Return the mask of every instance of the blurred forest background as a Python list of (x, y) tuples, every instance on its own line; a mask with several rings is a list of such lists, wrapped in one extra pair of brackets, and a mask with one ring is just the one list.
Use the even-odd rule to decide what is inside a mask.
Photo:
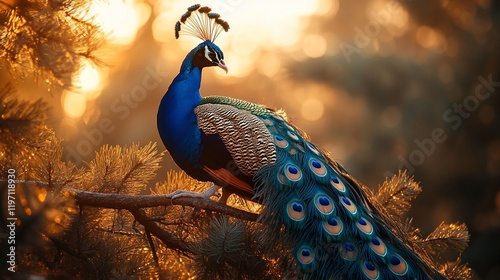
[[(297, 125), (310, 135), (314, 143), (328, 150), (353, 176), (374, 189), (388, 176), (404, 168), (421, 184), (423, 191), (408, 214), (425, 235), (442, 222), (466, 222), (471, 234), (470, 246), (462, 256), (482, 279), (500, 279), (500, 273), (500, 141), (500, 32), (500, 2), (488, 0), (393, 1), (381, 0), (343, 1), (339, 0), (277, 1), (214, 0), (201, 2), (220, 14), (232, 26), (227, 34), (221, 34), (216, 42), (224, 52), (229, 75), (218, 69), (205, 69), (202, 85), (202, 95), (224, 95), (284, 109)], [(89, 45), (96, 58), (62, 69), (71, 74), (48, 78), (9, 65), (8, 57), (1, 54), (0, 87), (11, 81), (23, 99), (42, 99), (52, 106), (49, 121), (57, 136), (63, 139), (63, 158), (81, 166), (90, 161), (103, 144), (129, 145), (133, 143), (161, 142), (156, 129), (156, 115), (158, 104), (185, 56), (198, 42), (193, 38), (174, 39), (174, 25), (191, 1), (95, 0), (88, 14), (107, 35), (108, 40), (103, 46)], [(167, 155), (157, 176), (157, 181), (165, 180), (167, 170), (178, 168)], [(1, 0), (0, 12), (16, 2)], [(53, 62), (59, 66), (73, 59), (68, 56), (66, 61)]]

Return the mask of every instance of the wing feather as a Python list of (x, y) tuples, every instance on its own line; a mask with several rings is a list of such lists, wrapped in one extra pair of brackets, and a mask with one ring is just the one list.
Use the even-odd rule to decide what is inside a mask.
[(253, 114), (249, 111), (240, 109), (230, 105), (209, 103), (197, 106), (194, 111), (197, 117), (198, 127), (207, 135), (214, 134), (218, 134), (226, 147), (238, 168), (247, 176), (252, 176), (260, 169), (265, 166), (276, 162), (276, 149), (271, 134), (261, 119)]

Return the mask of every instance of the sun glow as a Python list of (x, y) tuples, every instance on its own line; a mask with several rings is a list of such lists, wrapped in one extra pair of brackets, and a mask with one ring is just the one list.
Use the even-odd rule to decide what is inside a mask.
[[(135, 41), (139, 29), (147, 22), (151, 15), (152, 11), (151, 6), (144, 2), (139, 2), (132, 0), (110, 0), (106, 1), (93, 1), (84, 16), (94, 18), (94, 23), (98, 25), (107, 37), (107, 44), (104, 48), (106, 52), (104, 56), (104, 61), (111, 61), (117, 59), (124, 49)], [(74, 87), (72, 90), (65, 90), (62, 95), (61, 101), (66, 116), (71, 119), (77, 119), (83, 116), (87, 109), (87, 105), (88, 101), (98, 98), (107, 81), (108, 77), (109, 68), (105, 67), (99, 67), (84, 61), (77, 72), (73, 75), (72, 80)], [(122, 45), (122, 48), (115, 48)], [(108, 47), (112, 45), (112, 49)]]
[(133, 42), (137, 34), (138, 29), (149, 19), (151, 12), (151, 7), (147, 4), (143, 2), (138, 2), (131, 0), (110, 0), (106, 1), (93, 1), (88, 15), (95, 17), (96, 24), (100, 25), (104, 32), (108, 33), (113, 44), (122, 45), (127, 45)]
[(89, 63), (85, 62), (81, 67), (77, 74), (73, 78), (73, 85), (79, 90), (83, 92), (87, 92), (97, 90), (101, 81), (99, 73), (95, 66), (94, 66)]
[(323, 35), (317, 34), (308, 34), (304, 39), (302, 45), (304, 53), (309, 57), (313, 58), (317, 58), (323, 56), (326, 52), (327, 48), (327, 44), (326, 40)]
[(87, 102), (85, 95), (82, 93), (77, 93), (69, 91), (67, 91), (67, 90), (63, 92), (62, 97), (62, 102), (63, 108), (67, 117), (72, 118), (74, 119), (79, 118), (84, 114), (87, 106), (86, 105), (86, 100)]

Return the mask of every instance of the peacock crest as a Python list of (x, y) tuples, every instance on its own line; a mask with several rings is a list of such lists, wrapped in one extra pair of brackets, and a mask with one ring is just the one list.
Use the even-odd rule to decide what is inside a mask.
[(206, 6), (202, 7), (200, 4), (196, 4), (188, 7), (187, 12), (182, 15), (180, 20), (175, 24), (175, 36), (177, 40), (181, 34), (184, 34), (196, 37), (204, 41), (209, 41), (213, 42), (223, 30), (227, 32), (229, 29), (229, 24), (225, 21), (221, 19), (219, 14), (211, 12), (211, 8)]

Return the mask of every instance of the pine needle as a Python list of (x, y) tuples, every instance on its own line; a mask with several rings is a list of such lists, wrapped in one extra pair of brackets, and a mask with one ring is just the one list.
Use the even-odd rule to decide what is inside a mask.
[(76, 177), (79, 176), (82, 170), (77, 169), (73, 163), (69, 162), (63, 162), (62, 157), (63, 149), (62, 144), (62, 140), (56, 137), (54, 133), (50, 132), (41, 147), (33, 157), (33, 159), (28, 163), (29, 177), (32, 177), (35, 181), (46, 182), (49, 189), (59, 190), (62, 188), (75, 181)]
[(144, 190), (147, 184), (155, 175), (160, 166), (159, 166), (163, 153), (158, 153), (156, 147), (156, 143), (150, 143), (140, 149), (139, 144), (134, 144), (129, 148), (117, 146), (112, 147), (108, 145), (104, 145), (96, 155), (95, 159), (89, 163), (90, 180), (89, 185), (91, 190), (102, 192), (107, 192), (131, 194), (137, 194)]
[(44, 142), (52, 132), (47, 128), (46, 123), (48, 118), (49, 112), (47, 104), (40, 99), (34, 102), (20, 100), (14, 96), (15, 89), (10, 84), (6, 84), (0, 90), (0, 133), (2, 136), (0, 143), (0, 167), (2, 174), (6, 174), (8, 168), (17, 168), (19, 172), (23, 172), (27, 163), (33, 159), (33, 155), (44, 145)]
[(160, 168), (160, 162), (164, 153), (158, 153), (156, 143), (151, 142), (145, 146), (140, 148), (138, 144), (134, 144), (129, 148), (124, 150), (122, 157), (125, 162), (125, 176), (123, 177), (122, 184), (128, 189), (127, 193), (137, 193), (143, 189), (152, 178), (156, 175), (156, 171)]
[(14, 1), (0, 2), (0, 62), (2, 62), (18, 76), (23, 77), (28, 73), (33, 73), (47, 83), (67, 87), (71, 86), (71, 76), (80, 66), (83, 59), (99, 63), (94, 52), (103, 44), (105, 36), (94, 22), (93, 18), (88, 16), (90, 1), (36, 1)]
[(457, 223), (451, 224), (445, 224), (443, 221), (437, 228), (422, 241), (422, 245), (428, 252), (434, 255), (438, 255), (449, 249), (455, 250), (461, 252), (467, 247), (470, 236), (467, 229), (466, 225)]
[(184, 171), (168, 170), (166, 178), (166, 182), (161, 184), (157, 183), (154, 189), (151, 190), (152, 194), (169, 194), (177, 190), (183, 190), (196, 192), (200, 192), (204, 191), (209, 188), (211, 182), (202, 182), (195, 179), (186, 174)]
[(464, 280), (475, 279), (477, 278), (475, 274), (471, 268), (466, 265), (468, 264), (461, 264), (461, 259), (457, 258), (455, 262), (451, 262), (444, 264), (441, 270), (441, 273), (446, 276), (447, 279), (452, 280)]
[(376, 200), (384, 207), (389, 215), (394, 219), (401, 220), (402, 216), (410, 209), (412, 200), (416, 198), (421, 191), (419, 184), (414, 181), (413, 178), (407, 176), (405, 171), (399, 173), (383, 183), (378, 189), (376, 196)]
[(255, 254), (255, 243), (252, 239), (251, 231), (245, 223), (239, 220), (235, 220), (231, 219), (226, 216), (220, 216), (212, 219), (205, 230), (206, 236), (194, 246), (197, 253), (195, 258), (194, 269), (197, 276), (202, 279), (263, 279), (266, 272), (265, 263), (263, 259)]

